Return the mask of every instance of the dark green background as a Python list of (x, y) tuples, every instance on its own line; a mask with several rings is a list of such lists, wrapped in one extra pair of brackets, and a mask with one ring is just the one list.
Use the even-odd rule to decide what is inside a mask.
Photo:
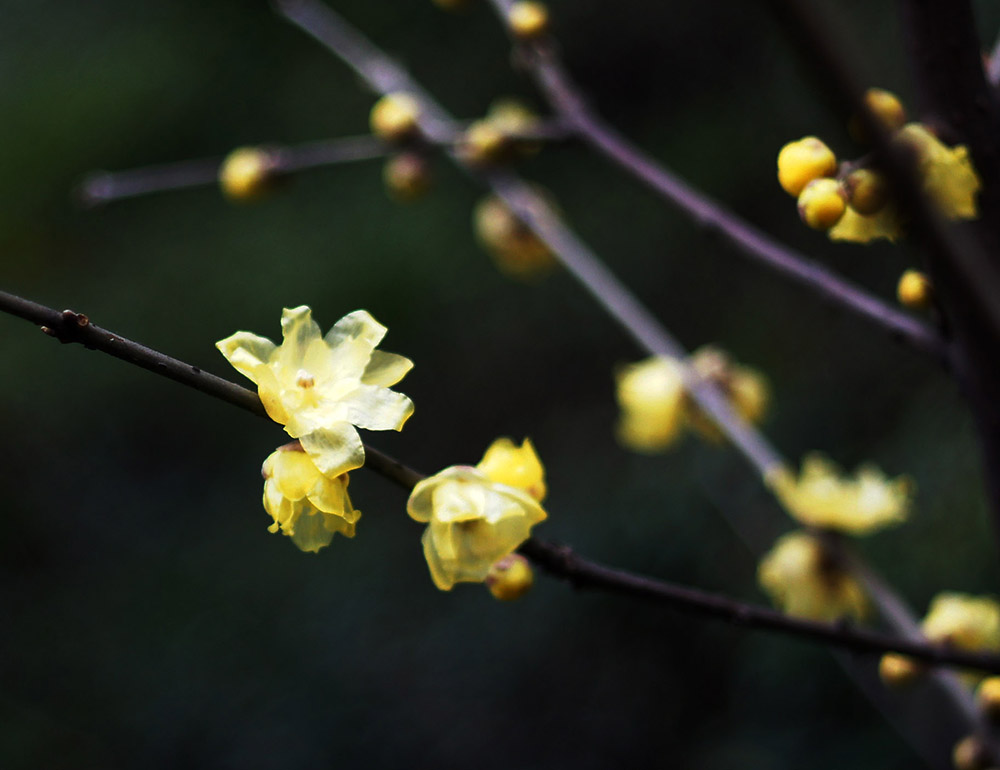
[[(519, 604), (498, 604), (479, 586), (434, 590), (402, 492), (373, 473), (354, 473), (351, 490), (363, 517), (357, 534), (312, 557), (266, 531), (259, 466), (285, 435), (274, 425), (105, 356), (50, 340), (20, 319), (0, 319), (0, 512), (0, 767), (313, 768), (319, 767), (584, 768), (663, 766), (728, 769), (910, 767), (917, 759), (822, 649), (609, 596), (578, 594), (545, 576)], [(0, 288), (86, 313), (99, 324), (234, 380), (213, 342), (241, 328), (276, 338), (281, 307), (309, 303), (324, 329), (353, 308), (366, 308), (391, 329), (384, 348), (410, 356), (417, 366), (400, 387), (418, 406), (403, 434), (371, 436), (373, 443), (425, 471), (476, 460), (497, 435), (532, 436), (548, 469), (550, 519), (537, 532), (611, 564), (760, 601), (755, 560), (718, 512), (744, 520), (762, 545), (776, 537), (774, 505), (738, 455), (690, 440), (663, 457), (635, 457), (615, 445), (612, 369), (642, 355), (566, 274), (529, 288), (501, 277), (471, 237), (470, 211), (482, 191), (441, 161), (433, 195), (410, 207), (386, 199), (377, 161), (303, 173), (287, 191), (257, 206), (233, 206), (212, 189), (157, 195), (87, 211), (69, 195), (83, 173), (220, 154), (245, 143), (303, 141), (365, 132), (372, 98), (338, 62), (258, 1), (0, 2)], [(931, 363), (887, 340), (879, 331), (742, 260), (582, 147), (555, 146), (524, 166), (524, 175), (547, 185), (584, 237), (689, 348), (716, 341), (772, 378), (775, 406), (765, 430), (791, 459), (818, 448), (850, 468), (865, 460), (915, 478), (919, 491), (911, 523), (859, 544), (921, 612), (938, 589), (992, 592), (998, 577), (969, 419), (953, 384)], [(774, 157), (783, 142), (816, 132), (850, 155), (843, 123), (760, 3), (553, 1), (555, 26), (571, 69), (604, 114), (638, 143), (747, 218), (886, 297), (916, 254), (907, 248), (834, 246), (804, 228), (774, 178)], [(507, 43), (485, 3), (453, 16), (422, 0), (338, 1), (334, 6), (403, 62), (458, 116), (475, 117), (498, 95), (517, 94), (541, 106), (527, 81), (510, 70)], [(880, 85), (912, 95), (890, 4), (839, 2), (860, 66)], [(991, 41), (1000, 13), (984, 0), (982, 30)]]

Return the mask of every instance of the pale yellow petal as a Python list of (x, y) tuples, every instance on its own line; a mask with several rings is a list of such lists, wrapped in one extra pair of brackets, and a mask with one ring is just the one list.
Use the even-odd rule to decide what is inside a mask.
[(269, 339), (247, 332), (239, 332), (217, 342), (216, 346), (234, 368), (253, 382), (258, 383), (258, 371), (265, 366), (276, 347)]
[(378, 350), (374, 350), (361, 378), (364, 384), (388, 387), (397, 383), (413, 368), (413, 361), (403, 356)]
[(347, 422), (333, 424), (329, 427), (303, 435), (300, 439), (303, 448), (323, 475), (332, 478), (364, 465), (364, 446), (355, 428)]
[(413, 402), (405, 395), (381, 386), (373, 385), (361, 385), (340, 402), (342, 418), (361, 428), (371, 430), (400, 430), (408, 418), (413, 414), (414, 408)]
[(283, 343), (277, 350), (274, 360), (281, 369), (292, 374), (303, 368), (304, 360), (307, 351), (315, 340), (321, 339), (321, 332), (316, 322), (312, 319), (311, 310), (308, 306), (301, 306), (294, 308), (286, 308), (283, 312), (281, 322), (283, 338)]
[(324, 514), (313, 509), (299, 518), (295, 527), (294, 532), (291, 536), (292, 541), (300, 550), (308, 552), (317, 552), (332, 541), (334, 533), (324, 525)]
[(872, 215), (866, 216), (860, 214), (848, 207), (839, 221), (828, 232), (828, 236), (831, 240), (861, 243), (866, 243), (882, 238), (891, 242), (897, 240), (903, 236), (903, 228), (899, 215), (893, 206), (887, 205), (880, 211)]
[(483, 472), (493, 481), (517, 488), (527, 492), (539, 501), (544, 499), (546, 492), (544, 477), (544, 469), (530, 440), (526, 438), (518, 448), (509, 438), (499, 438), (490, 446), (476, 467)]
[(429, 526), (424, 532), (421, 539), (424, 555), (433, 581), (436, 587), (440, 590), (447, 591), (453, 588), (455, 581), (444, 569), (433, 540), (432, 530)]

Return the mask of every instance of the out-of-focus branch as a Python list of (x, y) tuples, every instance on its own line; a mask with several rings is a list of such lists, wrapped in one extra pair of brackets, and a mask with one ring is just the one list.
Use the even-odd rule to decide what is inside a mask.
[[(558, 114), (576, 131), (580, 138), (686, 215), (697, 225), (727, 242), (743, 255), (806, 287), (827, 301), (856, 314), (882, 328), (893, 338), (948, 365), (948, 347), (939, 331), (844, 279), (821, 265), (770, 237), (683, 180), (658, 161), (636, 147), (607, 123), (589, 106), (568, 74), (550, 42), (542, 38), (519, 45), (519, 60), (524, 63)], [(499, 15), (505, 19), (513, 0), (491, 0)]]
[[(1000, 673), (1000, 655), (966, 652), (920, 640), (901, 638), (843, 625), (805, 620), (708, 592), (616, 569), (581, 557), (568, 547), (532, 539), (521, 545), (520, 552), (548, 572), (582, 589), (592, 588), (654, 601), (680, 611), (729, 621), (747, 627), (805, 639), (852, 651), (878, 654), (896, 651), (928, 664), (956, 666)], [(0, 311), (22, 318), (40, 326), (44, 332), (64, 343), (78, 343), (145, 369), (227, 402), (259, 417), (268, 417), (256, 393), (91, 323), (86, 315), (69, 310), (59, 311), (6, 292), (0, 292)], [(425, 475), (366, 445), (366, 467), (394, 482), (405, 490), (410, 491)]]
[[(83, 205), (94, 206), (110, 203), (119, 200), (154, 193), (217, 184), (220, 167), (224, 161), (223, 157), (184, 161), (114, 172), (93, 172), (78, 185), (77, 194)], [(372, 159), (386, 156), (390, 148), (374, 136), (359, 136), (313, 142), (292, 146), (266, 146), (274, 165), (272, 171), (279, 174), (286, 174), (306, 169)]]

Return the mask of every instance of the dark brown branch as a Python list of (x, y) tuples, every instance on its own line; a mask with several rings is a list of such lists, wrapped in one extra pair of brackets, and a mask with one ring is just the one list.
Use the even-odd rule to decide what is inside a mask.
[[(688, 216), (700, 227), (721, 238), (743, 255), (808, 288), (827, 301), (852, 312), (882, 328), (893, 338), (948, 365), (948, 348), (939, 331), (847, 281), (821, 265), (770, 237), (720, 204), (691, 186), (656, 160), (636, 147), (599, 117), (587, 104), (548, 42), (539, 41), (519, 47), (520, 57), (556, 111), (588, 144)], [(512, 0), (490, 0), (500, 15), (504, 17)]]
[[(655, 601), (678, 610), (730, 621), (748, 627), (806, 639), (845, 649), (876, 654), (898, 652), (930, 664), (956, 666), (1000, 673), (1000, 655), (965, 652), (923, 642), (895, 637), (849, 626), (798, 619), (770, 609), (747, 604), (715, 594), (615, 569), (580, 557), (567, 547), (531, 539), (522, 544), (519, 551), (547, 572), (571, 582), (576, 588), (594, 588)], [(257, 394), (248, 389), (223, 379), (93, 324), (86, 315), (69, 310), (59, 311), (6, 292), (0, 292), (0, 311), (22, 318), (40, 326), (44, 332), (64, 343), (79, 343), (90, 349), (100, 351), (217, 398), (261, 417), (268, 417)], [(366, 467), (389, 479), (407, 491), (427, 476), (366, 445)]]

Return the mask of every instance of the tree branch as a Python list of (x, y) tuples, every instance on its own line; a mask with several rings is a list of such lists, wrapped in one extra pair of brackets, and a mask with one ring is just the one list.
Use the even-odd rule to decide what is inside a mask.
[[(943, 365), (949, 365), (947, 344), (939, 331), (842, 278), (818, 263), (773, 239), (674, 174), (661, 163), (639, 149), (597, 115), (585, 101), (549, 42), (540, 40), (519, 45), (520, 57), (557, 113), (585, 142), (660, 196), (709, 233), (720, 237), (738, 252), (813, 291), (827, 301), (851, 312), (883, 329), (894, 339), (932, 357)], [(500, 16), (504, 19), (513, 0), (490, 0)]]
[[(928, 664), (956, 666), (1000, 673), (1000, 655), (968, 652), (920, 641), (894, 637), (845, 625), (804, 620), (704, 591), (634, 574), (582, 558), (568, 547), (531, 539), (520, 546), (520, 552), (547, 572), (568, 581), (578, 588), (593, 588), (655, 601), (678, 610), (713, 618), (723, 619), (751, 628), (788, 635), (858, 652), (881, 654), (888, 652), (902, 653)], [(40, 326), (44, 332), (64, 343), (78, 343), (215, 397), (260, 417), (269, 419), (257, 393), (91, 323), (86, 315), (69, 310), (59, 311), (0, 290), (0, 311), (29, 321)], [(409, 491), (426, 476), (367, 445), (365, 466)]]

